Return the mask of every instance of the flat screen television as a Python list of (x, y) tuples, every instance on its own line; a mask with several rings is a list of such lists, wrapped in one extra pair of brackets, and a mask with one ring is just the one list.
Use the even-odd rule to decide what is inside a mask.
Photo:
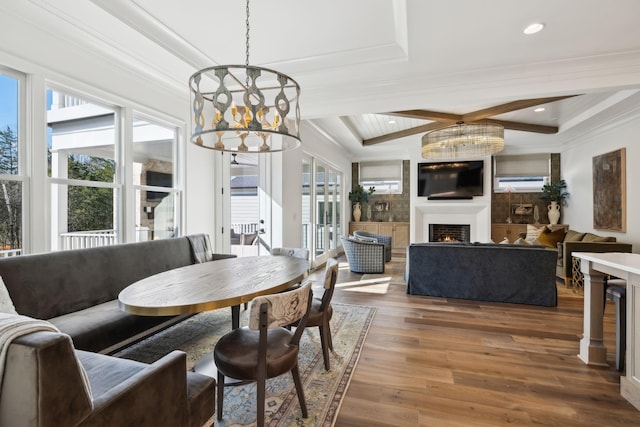
[(418, 180), (417, 195), (421, 197), (427, 197), (432, 200), (439, 199), (470, 199), (474, 196), (483, 196), (484, 168), (484, 161), (478, 160), (476, 161), (468, 161), (425, 163), (418, 164)]

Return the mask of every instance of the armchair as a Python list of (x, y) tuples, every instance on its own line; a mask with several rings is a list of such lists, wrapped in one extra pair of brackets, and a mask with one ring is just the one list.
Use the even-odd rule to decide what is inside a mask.
[(354, 236), (370, 238), (375, 238), (378, 243), (383, 243), (385, 250), (385, 262), (389, 262), (391, 260), (392, 252), (392, 236), (381, 235), (362, 230), (354, 230)]
[[(0, 401), (0, 425), (10, 425), (14, 427), (95, 426), (135, 425), (140, 426), (202, 426), (213, 414), (215, 409), (214, 390), (215, 382), (212, 378), (186, 371), (186, 356), (184, 352), (175, 351), (150, 364), (74, 349), (71, 339), (66, 334), (50, 331), (37, 331), (21, 336), (8, 345)], [(84, 367), (91, 391), (86, 390), (80, 363)]]
[(384, 273), (385, 265), (385, 248), (383, 243), (378, 243), (359, 241), (355, 239), (341, 236), (342, 245), (351, 271), (357, 273)]

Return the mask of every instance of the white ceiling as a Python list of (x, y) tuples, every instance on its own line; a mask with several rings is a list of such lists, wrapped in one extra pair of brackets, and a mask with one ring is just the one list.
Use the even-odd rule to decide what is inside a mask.
[[(393, 126), (379, 113), (417, 108), (460, 115), (515, 100), (567, 95), (583, 95), (547, 105), (544, 113), (534, 113), (532, 108), (502, 115), (494, 118), (560, 127), (558, 134), (548, 135), (506, 130), (507, 151), (554, 151), (611, 120), (640, 109), (640, 0), (547, 0), (525, 1), (503, 0), (329, 0), (319, 1), (283, 0), (253, 0), (250, 7), (250, 63), (276, 69), (293, 77), (301, 85), (301, 114), (315, 129), (344, 146), (357, 159), (419, 156), (420, 134), (365, 147), (361, 140), (428, 122), (398, 118)], [(168, 90), (187, 92), (187, 79), (197, 69), (217, 64), (242, 64), (245, 60), (245, 3), (240, 0), (83, 0), (2, 0), (0, 10), (88, 45), (168, 86)], [(525, 36), (521, 30), (533, 21), (545, 22), (546, 28), (536, 35)]]

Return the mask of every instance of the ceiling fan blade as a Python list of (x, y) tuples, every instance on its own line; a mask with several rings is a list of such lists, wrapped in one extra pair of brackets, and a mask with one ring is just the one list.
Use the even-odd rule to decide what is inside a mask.
[(363, 146), (373, 145), (391, 140), (413, 135), (420, 133), (432, 131), (438, 129), (449, 126), (451, 124), (449, 123), (434, 122), (428, 124), (400, 131), (394, 132), (376, 137), (364, 140), (362, 141)]
[(520, 122), (516, 122), (506, 121), (491, 119), (483, 119), (472, 123), (486, 123), (497, 124), (502, 125), (505, 129), (521, 131), (536, 133), (547, 134), (554, 134), (558, 132), (559, 128), (556, 126), (539, 125)]
[(514, 101), (480, 110), (462, 115), (462, 120), (466, 123), (474, 122), (497, 115), (519, 110), (539, 105), (553, 102), (573, 97), (578, 95), (567, 95), (569, 96), (564, 96), (541, 98)]

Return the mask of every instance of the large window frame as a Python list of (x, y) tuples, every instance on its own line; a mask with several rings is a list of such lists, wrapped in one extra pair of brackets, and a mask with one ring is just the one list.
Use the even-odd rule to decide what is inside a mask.
[[(179, 236), (184, 228), (184, 160), (181, 153), (184, 149), (185, 122), (115, 96), (111, 97), (97, 89), (79, 87), (75, 88), (62, 83), (48, 80), (46, 76), (25, 73), (0, 65), (0, 74), (18, 82), (17, 124), (18, 173), (0, 173), (0, 182), (15, 182), (21, 186), (21, 231), (20, 246), (15, 255), (64, 249), (57, 231), (61, 207), (56, 208), (52, 200), (56, 197), (54, 189), (76, 187), (111, 190), (113, 197), (113, 221), (114, 237), (83, 244), (79, 248), (145, 240), (135, 229), (141, 215), (147, 214), (135, 200), (143, 192), (165, 192), (171, 195), (173, 202), (168, 204), (173, 211), (167, 215), (175, 225), (168, 235), (155, 238)], [(112, 180), (94, 180), (76, 179), (72, 176), (49, 176), (48, 147), (47, 90), (56, 91), (113, 109), (113, 123), (110, 130), (114, 136), (113, 155), (115, 166)], [(174, 138), (171, 150), (173, 179), (169, 188), (163, 184), (158, 186), (137, 182), (133, 175), (134, 151), (133, 147), (134, 121), (140, 118), (167, 128)], [(11, 116), (7, 123), (12, 124), (14, 120)]]
[(0, 256), (10, 256), (19, 255), (23, 253), (28, 253), (30, 249), (30, 242), (31, 230), (27, 215), (30, 210), (29, 199), (30, 199), (28, 166), (27, 161), (27, 139), (26, 124), (27, 112), (26, 108), (27, 102), (27, 79), (25, 74), (9, 68), (0, 65), (0, 74), (16, 80), (17, 84), (17, 117), (16, 130), (17, 144), (17, 174), (0, 173), (0, 182), (6, 182), (20, 184), (21, 190), (20, 247), (2, 250)]
[[(182, 164), (179, 153), (183, 143), (181, 136), (184, 132), (184, 125), (173, 122), (155, 113), (131, 106), (123, 106), (48, 81), (44, 91), (56, 91), (68, 97), (80, 99), (113, 113), (113, 128), (109, 130), (109, 125), (104, 129), (113, 134), (113, 151), (112, 155), (115, 165), (113, 180), (109, 182), (104, 181), (71, 179), (65, 176), (47, 176), (50, 205), (50, 250), (73, 249), (179, 236), (182, 229), (183, 183), (182, 174)], [(111, 189), (113, 197), (113, 228), (106, 230), (94, 230), (76, 235), (65, 233), (65, 238), (61, 237), (59, 230), (65, 228), (61, 221), (66, 219), (66, 213), (62, 211), (67, 205), (53, 203), (59, 188), (64, 189), (74, 186), (97, 189)], [(169, 156), (171, 180), (170, 184), (151, 185), (134, 176), (136, 127), (140, 122), (172, 134), (173, 140)], [(162, 193), (167, 195), (162, 198), (171, 197), (167, 212), (164, 208), (161, 214), (173, 225), (162, 233), (152, 230), (145, 231), (142, 222), (143, 218), (158, 220), (160, 203), (145, 203), (141, 201), (146, 192)]]

